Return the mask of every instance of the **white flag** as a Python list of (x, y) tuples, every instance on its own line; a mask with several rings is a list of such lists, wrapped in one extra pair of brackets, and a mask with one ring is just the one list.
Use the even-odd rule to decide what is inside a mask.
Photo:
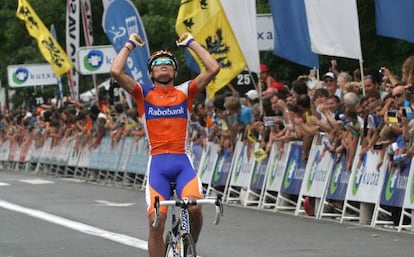
[(260, 59), (259, 54), (257, 37), (256, 16), (256, 1), (246, 0), (238, 0), (236, 5), (234, 0), (221, 0), (222, 5), (225, 12), (228, 20), (237, 39), (239, 45), (242, 51), (250, 71), (258, 73), (260, 72)]
[(77, 52), (79, 48), (80, 42), (80, 11), (80, 7), (79, 0), (67, 0), (66, 21), (66, 50), (69, 57), (74, 65), (72, 69), (68, 71), (67, 75), (69, 88), (70, 88), (71, 97), (74, 101), (79, 99), (79, 74), (76, 69), (76, 67), (79, 67), (78, 61), (79, 63)]
[(360, 38), (358, 12), (356, 0), (305, 0), (305, 6), (311, 43), (311, 48), (314, 53), (332, 56), (336, 56), (362, 60), (362, 55)]

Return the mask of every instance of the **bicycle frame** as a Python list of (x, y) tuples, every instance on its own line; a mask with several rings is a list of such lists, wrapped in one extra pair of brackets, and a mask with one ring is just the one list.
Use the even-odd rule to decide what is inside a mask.
[[(155, 209), (155, 217), (152, 225), (155, 229), (158, 226), (160, 213), (159, 210), (160, 206), (171, 206), (170, 210), (171, 216), (171, 230), (167, 231), (166, 246), (166, 254), (168, 254), (172, 251), (174, 257), (185, 257), (187, 251), (188, 251), (195, 255), (195, 247), (190, 232), (191, 227), (190, 224), (190, 217), (188, 209), (191, 206), (202, 204), (214, 204), (216, 207), (216, 216), (214, 222), (216, 226), (219, 222), (220, 216), (223, 216), (223, 206), (221, 197), (219, 194), (216, 199), (205, 199), (191, 200), (187, 199), (177, 200), (179, 199), (171, 200), (166, 200), (160, 201), (158, 196), (155, 197), (154, 207)], [(176, 207), (180, 207), (180, 213), (178, 217)]]

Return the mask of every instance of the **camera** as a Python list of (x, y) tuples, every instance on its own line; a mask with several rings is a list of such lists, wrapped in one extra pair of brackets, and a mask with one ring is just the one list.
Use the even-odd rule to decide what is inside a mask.
[(395, 111), (388, 111), (387, 114), (387, 118), (389, 123), (398, 123), (398, 121), (397, 112)]

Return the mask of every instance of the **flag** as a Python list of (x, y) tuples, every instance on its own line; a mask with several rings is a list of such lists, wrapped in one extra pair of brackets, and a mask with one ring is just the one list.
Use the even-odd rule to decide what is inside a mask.
[(71, 60), (74, 64), (74, 67), (68, 71), (67, 75), (69, 88), (70, 88), (71, 98), (76, 101), (79, 97), (79, 74), (76, 69), (79, 65), (79, 60), (77, 52), (80, 46), (80, 7), (79, 0), (67, 0), (66, 5), (67, 6), (66, 13), (66, 49), (69, 56)]
[(86, 45), (89, 46), (93, 45), (94, 40), (93, 33), (93, 27), (92, 10), (92, 6), (90, 2), (90, 0), (81, 0), (81, 11), (83, 24), (83, 28)]
[(256, 16), (256, 1), (246, 0), (238, 0), (236, 5), (233, 0), (221, 0), (221, 3), (224, 9), (240, 47), (247, 62), (247, 65), (250, 71), (260, 73), (260, 58), (259, 54), (258, 41), (256, 37), (257, 33)]
[[(63, 99), (63, 94), (62, 81), (61, 77), (57, 77), (57, 81), (58, 89), (59, 99)], [(54, 24), (52, 24), (51, 27), (50, 31), (52, 35), (55, 39), (57, 39), (56, 30)]]
[(121, 50), (131, 34), (136, 33), (140, 35), (145, 44), (143, 48), (136, 49), (130, 53), (127, 61), (126, 70), (135, 80), (142, 84), (151, 85), (152, 83), (147, 68), (147, 61), (149, 57), (149, 49), (148, 42), (144, 27), (137, 9), (135, 7), (130, 0), (112, 0), (104, 10), (102, 21), (102, 26), (107, 37), (117, 53)]
[(73, 65), (66, 55), (65, 51), (61, 47), (56, 40), (45, 26), (33, 9), (29, 3), (25, 0), (19, 0), (18, 7), (16, 14), (18, 18), (25, 21), (27, 30), (32, 37), (36, 39), (38, 43), (38, 47), (40, 51), (44, 57), (51, 65), (54, 72), (57, 77), (60, 76), (69, 70)]
[(375, 0), (376, 22), (377, 34), (382, 36), (400, 39), (405, 40), (409, 42), (414, 43), (414, 29), (413, 31), (414, 23), (414, 1), (410, 0)]
[(307, 21), (308, 24), (312, 50), (314, 53), (332, 56), (337, 56), (355, 59), (362, 60), (362, 56), (357, 5), (356, 0), (305, 0), (305, 5)]
[(275, 36), (274, 45), (274, 54), (281, 57), (298, 64), (313, 68), (314, 67), (319, 67), (318, 56), (312, 52), (304, 3), (304, 0), (269, 0), (273, 20)]
[[(179, 10), (175, 27), (176, 31), (179, 36), (186, 32), (191, 33), (198, 42), (209, 51), (212, 55), (220, 64), (221, 70), (214, 80), (207, 86), (207, 94), (209, 98), (213, 97), (215, 92), (230, 83), (232, 79), (242, 72), (246, 65), (245, 59), (219, 0), (206, 0), (202, 1), (188, 0), (182, 0)], [(192, 53), (202, 71), (205, 70), (199, 58)]]

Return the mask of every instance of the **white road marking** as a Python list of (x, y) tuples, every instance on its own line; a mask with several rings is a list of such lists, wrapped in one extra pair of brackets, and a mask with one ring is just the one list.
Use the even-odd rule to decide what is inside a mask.
[(0, 182), (0, 186), (10, 186), (10, 184), (2, 182)]
[(21, 213), (40, 219), (56, 224), (78, 231), (91, 235), (104, 238), (110, 240), (129, 246), (137, 248), (144, 250), (147, 250), (147, 241), (132, 237), (127, 235), (115, 233), (113, 232), (101, 229), (85, 224), (71, 220), (51, 214), (38, 210), (24, 207), (6, 201), (0, 200), (0, 207), (13, 211)]
[(55, 183), (53, 181), (38, 179), (28, 179), (26, 180), (18, 180), (21, 182), (37, 185), (42, 184), (51, 184)]
[(72, 182), (81, 183), (85, 182), (85, 180), (78, 179), (74, 178), (61, 178), (60, 180)]
[(135, 203), (120, 203), (112, 202), (104, 200), (96, 200), (94, 201), (98, 203), (97, 205), (103, 206), (114, 207), (127, 207), (135, 205)]

